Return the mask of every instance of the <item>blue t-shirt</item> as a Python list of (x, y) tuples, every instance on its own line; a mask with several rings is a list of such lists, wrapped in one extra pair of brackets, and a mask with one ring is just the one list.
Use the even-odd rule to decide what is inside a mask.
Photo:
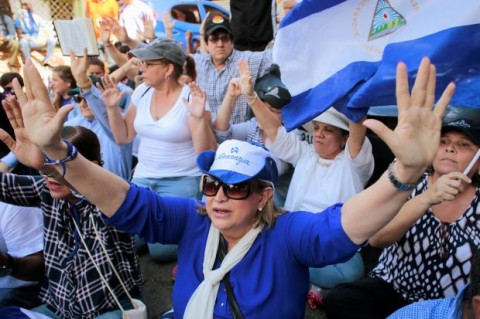
[[(263, 229), (244, 258), (231, 269), (230, 278), (236, 299), (245, 318), (268, 318), (272, 315), (291, 319), (304, 318), (305, 302), (309, 286), (309, 267), (319, 267), (348, 260), (355, 254), (359, 247), (350, 240), (341, 226), (341, 205), (337, 204), (326, 209), (323, 213), (317, 214), (303, 212), (285, 213), (278, 217), (273, 227)], [(206, 242), (211, 222), (208, 217), (197, 212), (198, 207), (204, 205), (194, 199), (175, 197), (162, 197), (148, 189), (132, 184), (124, 202), (112, 218), (105, 218), (109, 223), (122, 230), (137, 234), (148, 242), (159, 242), (165, 244), (178, 244), (178, 270), (173, 293), (173, 306), (175, 310), (175, 318), (182, 318), (187, 304), (194, 291), (204, 278), (202, 269)], [(231, 313), (223, 283), (221, 282), (214, 308), (214, 318), (231, 318)]]

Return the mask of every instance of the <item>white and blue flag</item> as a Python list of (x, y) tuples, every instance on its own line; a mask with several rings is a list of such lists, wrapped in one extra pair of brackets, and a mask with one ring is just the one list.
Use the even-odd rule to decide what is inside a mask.
[(283, 81), (290, 90), (293, 101), (283, 109), (284, 123), (289, 131), (312, 119), (332, 105), (353, 120), (362, 118), (371, 106), (395, 105), (395, 72), (399, 60), (406, 63), (412, 84), (422, 57), (428, 56), (437, 69), (437, 99), (450, 81), (454, 81), (458, 87), (450, 104), (471, 107), (480, 107), (480, 0), (303, 0), (282, 20), (276, 39), (273, 52), (274, 62), (280, 65)]

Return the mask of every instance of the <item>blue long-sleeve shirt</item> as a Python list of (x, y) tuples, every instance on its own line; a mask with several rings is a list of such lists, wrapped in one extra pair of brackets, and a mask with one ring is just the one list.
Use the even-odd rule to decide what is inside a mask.
[[(242, 260), (230, 271), (230, 278), (238, 304), (245, 318), (268, 318), (272, 316), (283, 318), (304, 318), (305, 301), (309, 285), (308, 267), (312, 266), (319, 267), (347, 260), (352, 257), (359, 247), (350, 240), (341, 226), (341, 204), (327, 208), (321, 215), (304, 212), (286, 213), (279, 216), (273, 228), (264, 228)], [(198, 206), (203, 204), (192, 199), (176, 197), (162, 197), (147, 189), (132, 184), (124, 202), (113, 217), (105, 219), (112, 225), (128, 232), (138, 234), (149, 242), (158, 242), (166, 244), (178, 244), (178, 271), (173, 293), (173, 306), (175, 310), (175, 318), (182, 318), (187, 304), (194, 291), (203, 280), (203, 265), (205, 246), (211, 222), (208, 217), (197, 212)], [(223, 283), (221, 283), (214, 309), (214, 318), (231, 318), (231, 313)]]

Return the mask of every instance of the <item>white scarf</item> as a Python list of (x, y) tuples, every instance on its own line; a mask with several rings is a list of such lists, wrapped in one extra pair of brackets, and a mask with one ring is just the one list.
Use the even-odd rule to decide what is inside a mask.
[(202, 318), (206, 319), (213, 318), (213, 310), (220, 283), (223, 278), (247, 253), (258, 235), (264, 226), (253, 228), (246, 234), (239, 241), (226, 255), (218, 269), (212, 270), (216, 259), (220, 236), (220, 231), (211, 224), (206, 244), (203, 265), (203, 269), (204, 279), (194, 292), (187, 305), (184, 315), (184, 319), (198, 318)]

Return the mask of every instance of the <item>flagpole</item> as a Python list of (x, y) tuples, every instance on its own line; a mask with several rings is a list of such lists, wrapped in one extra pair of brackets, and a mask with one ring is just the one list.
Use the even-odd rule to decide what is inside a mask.
[(466, 175), (468, 174), (480, 156), (480, 149), (479, 149), (474, 156), (467, 167), (464, 171), (463, 174)]

